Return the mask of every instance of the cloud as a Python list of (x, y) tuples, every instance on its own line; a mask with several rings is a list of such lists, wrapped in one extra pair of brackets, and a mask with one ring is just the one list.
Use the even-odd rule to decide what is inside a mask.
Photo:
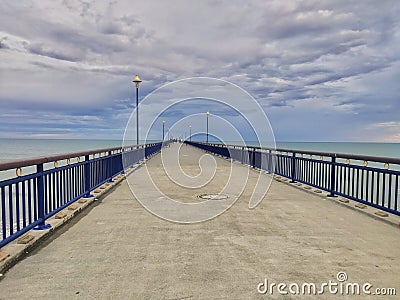
[(366, 131), (368, 134), (375, 135), (379, 135), (380, 137), (379, 141), (384, 142), (393, 142), (400, 143), (400, 121), (389, 121), (385, 122), (380, 122), (371, 124), (366, 127)]
[(80, 60), (80, 55), (76, 54), (75, 55), (73, 54), (60, 51), (48, 48), (45, 45), (37, 43), (36, 44), (32, 44), (27, 46), (27, 49), (30, 53), (39, 55), (44, 56), (45, 56), (59, 60), (63, 60), (71, 62), (76, 62)]
[(62, 134), (46, 133), (38, 133), (36, 134), (31, 134), (31, 137), (40, 138), (67, 138), (70, 136), (67, 134)]
[[(384, 1), (376, 8), (376, 1), (267, 1), (261, 0), (243, 1), (172, 1), (146, 2), (133, 6), (131, 1), (89, 2), (74, 0), (54, 1), (43, 0), (30, 2), (2, 1), (0, 5), (2, 16), (0, 20), (0, 110), (4, 115), (24, 110), (28, 114), (6, 128), (10, 131), (28, 127), (34, 118), (43, 133), (54, 116), (80, 134), (90, 136), (96, 128), (110, 129), (115, 135), (122, 131), (123, 123), (134, 106), (134, 90), (131, 80), (137, 72), (144, 79), (140, 91), (142, 97), (156, 88), (174, 80), (194, 76), (208, 76), (228, 80), (248, 90), (259, 102), (273, 122), (278, 139), (308, 140), (335, 139), (351, 140), (359, 137), (379, 140), (380, 135), (367, 129), (372, 125), (397, 120), (399, 87), (400, 29), (400, 3), (395, 0)], [(291, 134), (285, 125), (290, 123), (295, 130)], [(359, 133), (356, 137), (346, 129), (352, 128)], [(325, 116), (329, 121), (324, 123), (320, 116)], [(98, 117), (89, 120), (85, 116)], [(312, 125), (315, 120), (320, 126)]]

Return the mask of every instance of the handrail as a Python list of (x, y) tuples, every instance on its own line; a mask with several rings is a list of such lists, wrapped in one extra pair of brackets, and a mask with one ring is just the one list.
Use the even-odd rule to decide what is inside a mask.
[(135, 148), (141, 148), (151, 146), (158, 143), (147, 143), (149, 144), (144, 144), (128, 146), (121, 147), (103, 148), (99, 149), (68, 153), (37, 157), (33, 158), (24, 159), (8, 161), (4, 162), (0, 162), (0, 171), (3, 171), (11, 169), (19, 168), (41, 164), (46, 163), (67, 159), (102, 153), (113, 151), (122, 150), (128, 149), (131, 150)]
[(223, 144), (214, 143), (196, 142), (196, 143), (220, 147), (243, 147), (248, 149), (261, 150), (268, 150), (282, 152), (297, 153), (301, 154), (321, 156), (328, 157), (332, 157), (346, 159), (351, 159), (363, 161), (379, 162), (386, 163), (396, 164), (400, 164), (400, 158), (387, 157), (377, 156), (361, 155), (341, 153), (329, 152), (312, 151), (304, 150), (299, 150), (279, 148), (272, 148), (266, 147), (245, 145)]

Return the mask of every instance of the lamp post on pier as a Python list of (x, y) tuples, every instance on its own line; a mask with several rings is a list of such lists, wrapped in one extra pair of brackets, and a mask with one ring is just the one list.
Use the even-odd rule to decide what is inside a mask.
[(165, 120), (163, 120), (162, 123), (162, 141), (164, 141), (165, 135)]
[(136, 75), (134, 80), (132, 81), (135, 83), (136, 91), (136, 121), (137, 139), (137, 145), (139, 145), (139, 110), (138, 106), (139, 92), (139, 84), (143, 81), (138, 77), (140, 76)]
[(189, 131), (190, 129), (189, 136), (189, 140), (191, 143), (191, 134), (192, 136), (191, 131), (192, 126), (190, 124), (189, 126)]
[(209, 140), (209, 116), (210, 114), (207, 110), (206, 115), (206, 141), (208, 144)]

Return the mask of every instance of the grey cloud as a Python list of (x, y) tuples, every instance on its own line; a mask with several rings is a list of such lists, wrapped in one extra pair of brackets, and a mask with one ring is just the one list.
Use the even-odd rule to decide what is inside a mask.
[(27, 50), (32, 53), (44, 56), (47, 56), (51, 58), (73, 62), (76, 62), (81, 60), (81, 55), (70, 53), (66, 53), (61, 51), (48, 48), (46, 50), (46, 48), (43, 44), (35, 43), (36, 44), (31, 44), (27, 46)]
[(0, 49), (10, 49), (10, 47), (5, 43), (3, 39), (1, 40), (0, 41)]
[(108, 23), (103, 25), (101, 29), (101, 33), (108, 34), (123, 34), (123, 29), (121, 25), (115, 22), (108, 22)]
[[(398, 106), (400, 45), (399, 25), (400, 3), (394, 0), (380, 1), (378, 10), (376, 1), (251, 1), (157, 2), (145, 2), (133, 7), (131, 1), (95, 2), (64, 0), (62, 6), (58, 2), (41, 0), (26, 6), (14, 1), (0, 2), (1, 19), (0, 66), (2, 73), (0, 100), (3, 110), (20, 105), (41, 109), (45, 106), (86, 110), (92, 107), (103, 107), (98, 115), (126, 115), (131, 108), (134, 95), (131, 79), (138, 72), (144, 81), (140, 89), (141, 97), (170, 81), (191, 76), (208, 76), (226, 79), (247, 89), (272, 116), (280, 134), (294, 137), (282, 128), (285, 118), (307, 123), (316, 114), (334, 112), (337, 120), (351, 127), (352, 121), (342, 116), (358, 111), (364, 114), (366, 121), (352, 124), (362, 127), (368, 122), (384, 122), (386, 116), (392, 120)], [(315, 107), (310, 110), (310, 100)], [(307, 109), (302, 109), (303, 102)]]

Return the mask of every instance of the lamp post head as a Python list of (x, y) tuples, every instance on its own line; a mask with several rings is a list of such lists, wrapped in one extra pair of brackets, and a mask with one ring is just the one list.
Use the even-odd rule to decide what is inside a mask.
[(163, 120), (162, 123), (165, 124), (165, 120)]
[(191, 124), (190, 126), (189, 124), (189, 128), (192, 128)]
[(138, 77), (140, 76), (136, 75), (134, 80), (133, 81), (136, 85), (137, 90), (139, 88), (139, 84), (143, 81)]
[(207, 117), (210, 115), (210, 112), (207, 111), (206, 113)]

